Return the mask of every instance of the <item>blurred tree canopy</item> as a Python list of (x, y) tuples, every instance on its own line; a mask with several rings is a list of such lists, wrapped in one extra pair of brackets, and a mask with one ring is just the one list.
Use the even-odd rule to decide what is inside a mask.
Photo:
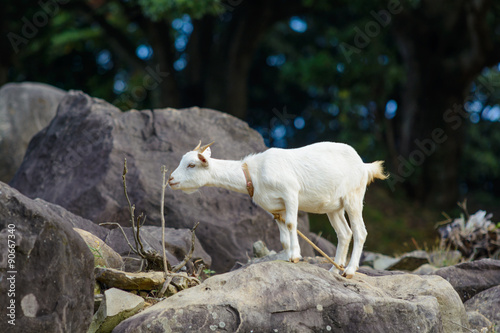
[(500, 197), (500, 3), (492, 0), (350, 0), (199, 0), (5, 0), (0, 5), (0, 28), (2, 32), (0, 60), (0, 85), (12, 81), (41, 81), (66, 89), (80, 89), (91, 95), (106, 99), (124, 110), (133, 108), (184, 107), (196, 105), (220, 110), (244, 119), (261, 132), (270, 146), (292, 147), (322, 140), (346, 142), (354, 146), (366, 161), (385, 158), (392, 176), (388, 183), (390, 190), (402, 189), (413, 200), (446, 208), (455, 203), (459, 196), (478, 189)]

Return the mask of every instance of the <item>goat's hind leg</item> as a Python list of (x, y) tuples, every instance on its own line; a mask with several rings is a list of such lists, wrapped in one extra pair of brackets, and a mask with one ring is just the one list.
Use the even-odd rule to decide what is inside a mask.
[[(340, 209), (340, 210), (332, 212), (327, 213), (329, 220), (337, 235), (338, 241), (335, 258), (335, 262), (341, 266), (345, 267), (350, 243), (352, 235), (352, 232), (345, 217), (344, 209)], [(334, 266), (329, 270), (333, 272), (339, 273), (339, 270)]]
[(357, 270), (365, 241), (366, 239), (367, 233), (362, 216), (363, 200), (365, 189), (360, 187), (358, 190), (349, 195), (345, 202), (344, 206), (349, 218), (353, 235), (353, 250), (350, 261), (343, 274), (346, 278), (352, 278)]

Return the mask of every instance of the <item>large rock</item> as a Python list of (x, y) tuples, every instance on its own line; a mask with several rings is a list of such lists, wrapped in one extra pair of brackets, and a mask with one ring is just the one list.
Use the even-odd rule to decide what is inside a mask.
[(122, 257), (114, 250), (109, 246), (101, 239), (91, 233), (81, 229), (77, 228), (73, 228), (82, 238), (84, 240), (94, 256), (94, 266), (107, 267), (117, 269), (121, 269), (124, 267), (124, 263)]
[(58, 104), (65, 94), (65, 91), (44, 84), (27, 82), (25, 83), (10, 83), (3, 86), (0, 90), (0, 150), (2, 154), (0, 161), (0, 181), (7, 182), (11, 180), (22, 161), (29, 142), (34, 135), (47, 126), (51, 119), (55, 116)]
[(420, 276), (405, 274), (380, 277), (370, 277), (358, 274), (351, 280), (347, 280), (322, 268), (306, 263), (293, 264), (281, 261), (275, 261), (256, 264), (228, 273), (215, 276), (205, 281), (202, 285), (185, 290), (120, 323), (113, 332), (117, 333), (164, 332), (211, 332), (215, 331), (238, 332), (423, 332), (463, 332), (468, 326), (464, 306), (450, 284), (438, 276)]
[[(17, 191), (0, 182), (0, 242), (2, 249), (0, 256), (0, 289), (3, 326), (2, 331), (27, 333), (50, 332), (86, 332), (92, 319), (94, 300), (93, 294), (94, 284), (94, 259), (85, 242), (73, 229), (73, 225), (52, 211), (51, 206), (40, 200), (32, 200), (22, 195)], [(7, 320), (11, 321), (16, 325), (6, 324)], [(13, 304), (15, 308), (7, 308)], [(6, 308), (8, 316), (4, 316)]]
[(127, 290), (145, 290), (150, 291), (154, 289), (160, 288), (165, 281), (165, 276), (164, 272), (156, 271), (131, 273), (109, 268), (95, 267), (95, 275), (96, 281), (102, 283), (107, 287), (112, 287)]
[(98, 310), (95, 314), (91, 325), (87, 333), (110, 333), (116, 325), (125, 319), (133, 315), (142, 309), (145, 305), (145, 300), (141, 297), (115, 288), (110, 289), (105, 291), (105, 297), (104, 302), (102, 302)]
[[(122, 186), (123, 159), (127, 157), (128, 167), (127, 184), (131, 201), (136, 205), (136, 215), (144, 211), (148, 215), (146, 224), (160, 226), (161, 165), (165, 164), (171, 172), (175, 169), (184, 153), (196, 146), (200, 139), (206, 144), (214, 139), (213, 158), (240, 159), (248, 154), (266, 150), (262, 137), (244, 122), (224, 113), (196, 107), (182, 110), (167, 109), (123, 112), (102, 100), (94, 99), (80, 92), (68, 92), (61, 102), (56, 116), (48, 127), (34, 137), (29, 146), (24, 161), (11, 184), (29, 197), (39, 197), (62, 206), (74, 213), (96, 222), (116, 221), (128, 226), (129, 214)], [(197, 235), (205, 250), (211, 255), (213, 262), (212, 268), (218, 272), (228, 271), (237, 261), (246, 261), (246, 254), (251, 253), (253, 241), (262, 240), (272, 249), (281, 250), (278, 229), (270, 215), (252, 203), (250, 196), (216, 188), (205, 188), (194, 194), (188, 195), (180, 191), (166, 190), (165, 201), (167, 226), (175, 228), (191, 228), (197, 221), (202, 222), (197, 230)], [(307, 216), (302, 215), (298, 228), (305, 232), (309, 230)], [(312, 248), (300, 239), (304, 257), (314, 254)]]
[(482, 291), (492, 287), (500, 285), (500, 260), (486, 259), (459, 264), (453, 266), (442, 268), (433, 273), (446, 279), (452, 285), (459, 295), (463, 303)]
[(465, 307), (467, 311), (477, 311), (498, 327), (500, 327), (500, 285), (495, 287), (490, 288), (479, 293), (464, 303)]

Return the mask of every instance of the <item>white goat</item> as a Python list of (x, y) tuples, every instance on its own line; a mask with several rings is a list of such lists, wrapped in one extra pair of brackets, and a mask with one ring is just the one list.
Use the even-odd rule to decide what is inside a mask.
[[(337, 234), (338, 240), (335, 262), (345, 268), (350, 240), (353, 235), (354, 243), (351, 259), (343, 274), (346, 278), (351, 278), (357, 269), (367, 233), (362, 216), (363, 200), (367, 185), (376, 178), (383, 179), (387, 178), (383, 171), (382, 161), (365, 163), (351, 146), (341, 143), (323, 142), (296, 149), (284, 149), (272, 148), (260, 153), (248, 156), (240, 161), (222, 160), (211, 158), (210, 144), (201, 147), (201, 141), (196, 148), (183, 156), (178, 167), (171, 175), (169, 183), (172, 189), (179, 189), (191, 194), (203, 186), (211, 186), (220, 187), (242, 193), (248, 193), (259, 206), (274, 215), (280, 231), (280, 240), (291, 262), (298, 262), (301, 256), (297, 233), (297, 220), (298, 210), (314, 213), (326, 213)], [(345, 217), (346, 211), (349, 217), (351, 229)], [(331, 271), (339, 272), (334, 266)]]

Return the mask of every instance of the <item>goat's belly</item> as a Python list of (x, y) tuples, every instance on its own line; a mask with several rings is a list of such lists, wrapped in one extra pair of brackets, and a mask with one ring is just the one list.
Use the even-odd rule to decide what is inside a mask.
[(335, 199), (320, 197), (314, 198), (299, 198), (299, 210), (312, 213), (321, 214), (330, 212), (338, 210), (342, 207), (342, 203), (340, 199)]
[(285, 211), (285, 207), (283, 199), (279, 198), (276, 198), (266, 197), (264, 198), (254, 198), (254, 202), (260, 206), (265, 210), (271, 213), (278, 213), (284, 211)]

